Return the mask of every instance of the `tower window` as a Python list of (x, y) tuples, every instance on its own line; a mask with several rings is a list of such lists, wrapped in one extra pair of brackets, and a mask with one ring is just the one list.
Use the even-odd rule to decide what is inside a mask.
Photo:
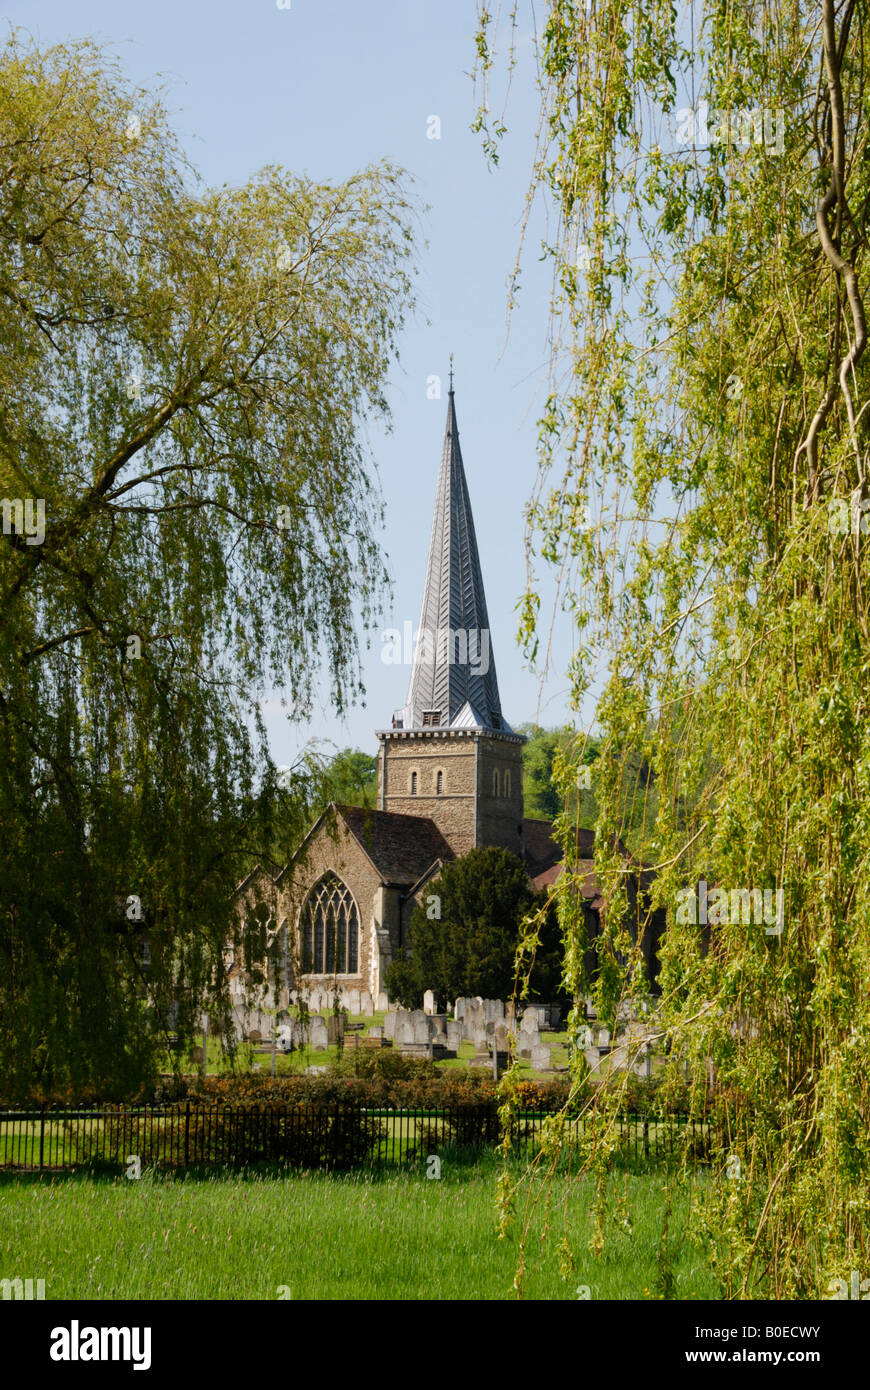
[(493, 794), (497, 799), (500, 795), (500, 783), (499, 772), (496, 768), (493, 772)]
[(411, 771), (410, 792), (411, 796), (416, 796), (418, 789), (418, 775), (416, 771)]
[(443, 771), (438, 769), (436, 776), (436, 794), (440, 796), (443, 792)]
[(440, 726), (441, 722), (441, 710), (430, 710), (423, 712), (423, 726)]
[(504, 797), (509, 798), (511, 794), (511, 777), (510, 770), (506, 770), (504, 773)]

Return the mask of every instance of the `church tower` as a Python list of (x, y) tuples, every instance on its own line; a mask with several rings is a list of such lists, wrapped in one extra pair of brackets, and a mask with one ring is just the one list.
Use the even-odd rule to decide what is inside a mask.
[(523, 855), (522, 736), (514, 734), (502, 716), (483, 583), (467, 484), (460, 448), (451, 373), (446, 427), (418, 631), (414, 636), (413, 664), (406, 705), (393, 714), (392, 729), (379, 731), (379, 807), (383, 811), (431, 817), (457, 857), (477, 846), (501, 846)]

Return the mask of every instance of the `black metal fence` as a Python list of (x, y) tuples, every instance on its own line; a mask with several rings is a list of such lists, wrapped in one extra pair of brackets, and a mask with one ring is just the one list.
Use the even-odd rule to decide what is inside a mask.
[[(452, 1148), (475, 1150), (495, 1147), (503, 1137), (495, 1105), (477, 1104), (440, 1108), (370, 1108), (336, 1103), (256, 1106), (208, 1105), (189, 1103), (162, 1107), (0, 1111), (0, 1170), (55, 1171), (83, 1166), (183, 1168), (200, 1165), (271, 1163), (334, 1169), (407, 1163)], [(658, 1119), (638, 1114), (618, 1117), (611, 1132), (614, 1152), (623, 1158), (656, 1161), (668, 1156), (704, 1161), (709, 1153), (710, 1135), (707, 1123), (677, 1114)], [(538, 1145), (549, 1112), (527, 1110), (513, 1117), (510, 1134), (513, 1148), (527, 1151)], [(567, 1138), (580, 1138), (593, 1121), (589, 1114), (559, 1122)]]

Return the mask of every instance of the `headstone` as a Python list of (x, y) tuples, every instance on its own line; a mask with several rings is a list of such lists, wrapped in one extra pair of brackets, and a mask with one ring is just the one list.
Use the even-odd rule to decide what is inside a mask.
[(495, 1024), (494, 1033), (494, 1046), (498, 1052), (508, 1052), (508, 1029), (503, 1020)]
[(462, 1016), (463, 1036), (465, 1040), (473, 1041), (476, 1034), (483, 1031), (485, 1027), (485, 1017), (482, 999), (465, 1000), (465, 1008)]
[(311, 1065), (306, 1067), (305, 1074), (310, 1076), (326, 1074), (328, 1073), (328, 1067), (324, 1065)]
[(597, 1046), (600, 1048), (610, 1047), (611, 1043), (609, 1030), (603, 1028), (600, 1029), (597, 1041)]
[(484, 1018), (486, 1022), (496, 1021), (504, 1018), (505, 1007), (503, 1001), (499, 999), (492, 1000), (488, 999), (483, 1001), (484, 1014)]
[(309, 1041), (311, 1049), (315, 1051), (323, 1051), (327, 1049), (329, 1042), (327, 1025), (323, 1017), (319, 1015), (312, 1015), (309, 1026)]
[(448, 1038), (446, 1032), (437, 1031), (433, 1036), (432, 1041), (433, 1047), (440, 1048), (446, 1051), (448, 1048)]
[(530, 1058), (533, 1049), (541, 1045), (540, 1033), (526, 1028), (521, 1028), (518, 1040), (518, 1052), (520, 1057), (525, 1058)]
[(383, 1039), (384, 1035), (384, 1030), (382, 1025), (374, 1025), (369, 1028), (367, 1036), (374, 1039)]
[(458, 997), (455, 1002), (454, 1007), (454, 1019), (459, 1022), (463, 1020), (468, 1001), (465, 997)]
[[(248, 1034), (248, 1042), (255, 1044), (260, 1044), (262, 1041), (262, 1034), (258, 1028), (253, 1028)], [(201, 1048), (197, 1050), (201, 1052)], [(199, 1060), (202, 1060), (201, 1055)]]
[(389, 1009), (389, 1002), (387, 993), (383, 991), (378, 993), (376, 1004), (376, 1012), (381, 1012), (386, 1013)]
[(414, 1034), (414, 1042), (420, 1045), (428, 1045), (431, 1035), (431, 1030), (430, 1021), (426, 1014), (421, 1010), (416, 1010), (411, 1014), (411, 1018)]
[(433, 990), (425, 990), (423, 997), (423, 1012), (428, 1015), (432, 1015), (436, 1013), (436, 1002)]
[(448, 1021), (446, 1028), (447, 1044), (448, 1050), (458, 1054), (462, 1040), (462, 1029), (461, 1024), (455, 1021)]
[(530, 1058), (532, 1069), (538, 1071), (542, 1071), (549, 1070), (551, 1065), (551, 1048), (547, 1045), (540, 1044), (531, 1049)]
[(527, 1008), (524, 1013), (521, 1022), (521, 1031), (530, 1033), (539, 1031), (539, 1018), (537, 1010), (533, 1008)]
[(346, 1006), (352, 1016), (358, 1016), (361, 1012), (361, 997), (359, 988), (351, 988), (347, 993), (347, 1002)]
[(480, 1054), (484, 1054), (488, 1053), (488, 1040), (487, 1035), (484, 1029), (480, 1028), (475, 1031), (471, 1040), (474, 1044), (476, 1051)]
[(404, 1045), (412, 1045), (416, 1042), (414, 1025), (412, 1015), (403, 1011), (398, 1013), (394, 1036), (395, 1045), (400, 1048)]
[(327, 1037), (329, 1046), (335, 1046), (339, 1044), (344, 1035), (344, 1014), (330, 1014), (327, 1018)]
[(364, 989), (360, 991), (360, 1004), (359, 1013), (366, 1017), (372, 1017), (374, 1013), (374, 1009), (372, 996), (369, 990)]
[(386, 1012), (383, 1025), (383, 1036), (387, 1039), (395, 1039), (397, 1021), (399, 1016), (399, 1011), (392, 1010)]
[(591, 1045), (584, 1050), (584, 1057), (591, 1071), (595, 1071), (600, 1068), (601, 1054), (597, 1046)]

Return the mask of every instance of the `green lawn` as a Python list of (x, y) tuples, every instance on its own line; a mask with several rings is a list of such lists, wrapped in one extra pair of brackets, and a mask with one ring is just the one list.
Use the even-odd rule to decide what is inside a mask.
[[(446, 1156), (440, 1180), (426, 1180), (424, 1163), (409, 1171), (335, 1176), (323, 1173), (145, 1176), (139, 1181), (88, 1176), (0, 1178), (0, 1277), (44, 1278), (47, 1299), (274, 1299), (283, 1285), (294, 1299), (392, 1299), (485, 1300), (511, 1297), (518, 1250), (517, 1234), (498, 1242), (495, 1227), (495, 1182), (501, 1167), (492, 1156), (474, 1163)], [(527, 1249), (525, 1297), (576, 1300), (580, 1286), (588, 1286), (590, 1299), (638, 1299), (658, 1297), (658, 1259), (663, 1191), (662, 1175), (625, 1173), (613, 1175), (606, 1246), (599, 1258), (590, 1254), (592, 1184), (559, 1175), (549, 1242), (540, 1247), (541, 1214), (535, 1216)], [(691, 1190), (679, 1188), (673, 1201), (669, 1227), (675, 1298), (716, 1298), (716, 1286), (691, 1238)], [(561, 1232), (562, 1199), (566, 1200), (569, 1235), (576, 1268), (565, 1280), (559, 1274), (555, 1247)]]

